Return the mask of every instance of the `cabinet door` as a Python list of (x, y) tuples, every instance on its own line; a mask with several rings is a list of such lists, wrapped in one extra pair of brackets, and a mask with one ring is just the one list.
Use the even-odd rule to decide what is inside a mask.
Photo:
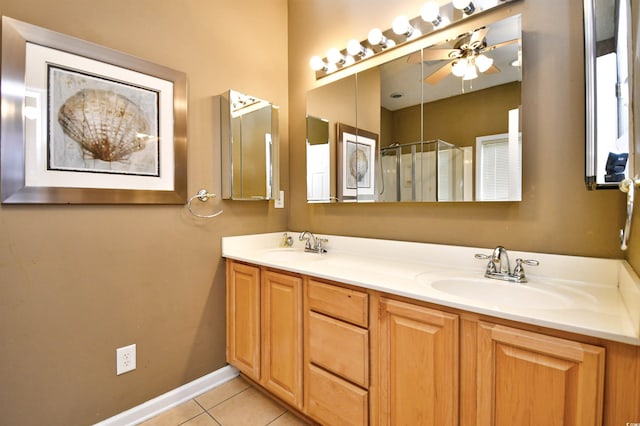
[(478, 332), (477, 365), (477, 426), (535, 425), (556, 426), (589, 426), (602, 424), (603, 380), (605, 353), (602, 348), (498, 325), (480, 322)]
[(263, 275), (262, 308), (262, 385), (284, 401), (300, 409), (302, 405), (302, 355), (303, 351), (302, 342), (302, 282), (301, 278), (271, 271), (265, 271)]
[(227, 334), (226, 349), (227, 361), (249, 377), (257, 381), (260, 377), (260, 268), (227, 260)]
[(458, 420), (458, 353), (459, 347), (457, 315), (450, 314), (407, 303), (381, 298), (379, 313), (380, 321), (379, 357), (380, 395), (379, 408), (381, 424), (435, 426), (456, 425)]

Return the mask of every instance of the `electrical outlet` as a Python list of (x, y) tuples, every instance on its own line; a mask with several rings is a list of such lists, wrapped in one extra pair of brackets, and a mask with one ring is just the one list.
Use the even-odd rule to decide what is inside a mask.
[(120, 375), (122, 374), (136, 369), (136, 346), (137, 345), (133, 344), (128, 346), (119, 348), (116, 351), (116, 375)]

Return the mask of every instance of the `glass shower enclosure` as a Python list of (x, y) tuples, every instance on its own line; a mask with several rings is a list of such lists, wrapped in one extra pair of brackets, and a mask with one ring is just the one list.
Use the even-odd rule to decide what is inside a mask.
[(414, 142), (402, 144), (393, 144), (380, 149), (380, 162), (381, 168), (378, 198), (380, 202), (407, 201), (462, 201), (464, 194), (464, 184), (463, 173), (464, 157), (463, 150), (456, 145), (437, 139), (435, 140)]

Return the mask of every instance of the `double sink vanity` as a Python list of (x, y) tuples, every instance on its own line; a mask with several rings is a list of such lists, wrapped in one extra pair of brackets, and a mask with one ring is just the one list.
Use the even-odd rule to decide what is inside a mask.
[(325, 254), (307, 252), (299, 233), (274, 233), (223, 238), (223, 255), (227, 260), (227, 360), (248, 378), (308, 418), (325, 425), (368, 424), (473, 425), (523, 424), (566, 425), (623, 425), (640, 419), (640, 281), (626, 261), (507, 251), (513, 271), (516, 258), (539, 261), (523, 265), (527, 283), (518, 283), (484, 277), (493, 251), (488, 249), (323, 235)]

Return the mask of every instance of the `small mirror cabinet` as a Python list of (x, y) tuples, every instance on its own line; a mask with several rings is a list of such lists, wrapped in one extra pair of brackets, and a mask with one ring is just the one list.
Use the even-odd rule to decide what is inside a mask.
[(217, 97), (219, 101), (222, 163), (222, 198), (237, 200), (264, 200), (275, 199), (279, 190), (278, 167), (279, 149), (278, 108), (267, 101), (232, 90), (230, 90)]

